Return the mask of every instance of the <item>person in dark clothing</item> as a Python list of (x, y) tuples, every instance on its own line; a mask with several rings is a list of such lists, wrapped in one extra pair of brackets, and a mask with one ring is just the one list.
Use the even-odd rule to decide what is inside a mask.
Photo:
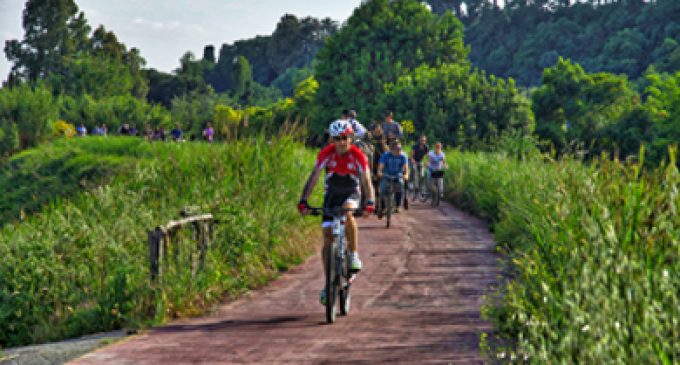
[(429, 147), (427, 144), (427, 140), (426, 136), (422, 135), (419, 139), (418, 143), (413, 146), (411, 150), (410, 158), (411, 168), (411, 175), (410, 184), (417, 184), (420, 180), (424, 178), (424, 174), (423, 161), (425, 157), (429, 151)]
[(119, 130), (119, 134), (127, 136), (127, 135), (131, 135), (130, 131), (130, 127), (128, 123), (123, 123), (125, 124), (122, 124)]

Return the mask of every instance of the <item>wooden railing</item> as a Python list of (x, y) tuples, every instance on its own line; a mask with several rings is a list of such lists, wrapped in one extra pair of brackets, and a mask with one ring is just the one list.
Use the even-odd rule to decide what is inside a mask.
[[(198, 260), (191, 260), (191, 265), (192, 277), (203, 267), (205, 260), (206, 253), (210, 246), (213, 234), (214, 224), (217, 223), (212, 214), (204, 214), (196, 213), (196, 207), (184, 207), (180, 213), (183, 218), (176, 220), (171, 220), (167, 224), (158, 226), (155, 229), (148, 231), (148, 240), (150, 263), (150, 276), (151, 286), (155, 287), (162, 279), (163, 268), (167, 262), (169, 253), (173, 255), (174, 263), (178, 265), (178, 259), (180, 255), (180, 250), (187, 249), (198, 251)], [(192, 228), (192, 240), (197, 244), (194, 246), (184, 247), (180, 247), (180, 243), (176, 239), (178, 231), (188, 225)]]

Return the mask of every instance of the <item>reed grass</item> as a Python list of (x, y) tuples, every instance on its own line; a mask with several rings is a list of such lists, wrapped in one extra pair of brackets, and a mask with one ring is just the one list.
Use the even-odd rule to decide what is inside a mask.
[(587, 165), (572, 159), (552, 161), (535, 158), (521, 161), (502, 154), (449, 152), (448, 159), (450, 169), (446, 182), (450, 200), (490, 221), (500, 250), (506, 254), (506, 280), (496, 295), (488, 298), (485, 314), (495, 322), (497, 332), (491, 337), (483, 336), (484, 345), (494, 361), (516, 363), (649, 364), (674, 364), (680, 362), (680, 218), (677, 211), (680, 207), (680, 178), (675, 159), (677, 149), (671, 149), (670, 161), (653, 170), (642, 169), (643, 161), (633, 164), (601, 159)]
[[(186, 143), (148, 143), (136, 138), (76, 139), (47, 146), (41, 151), (26, 152), (9, 165), (59, 166), (57, 175), (96, 168), (109, 174), (102, 185), (81, 186), (77, 180), (62, 181), (68, 194), (46, 191), (48, 204), (32, 215), (28, 214), (22, 221), (6, 224), (0, 228), (0, 333), (0, 345), (5, 347), (51, 341), (99, 331), (148, 325), (176, 317), (199, 313), (226, 296), (235, 295), (266, 282), (288, 266), (301, 262), (319, 237), (310, 230), (316, 224), (310, 220), (301, 221), (295, 207), (306, 174), (313, 164), (313, 154), (285, 137), (270, 141), (261, 138), (224, 144)], [(171, 265), (165, 273), (160, 287), (154, 290), (149, 285), (147, 230), (177, 217), (180, 209), (187, 205), (199, 206), (204, 212), (212, 212), (220, 221), (203, 270), (193, 278), (189, 265)], [(30, 186), (38, 189), (43, 186), (42, 180)], [(181, 241), (188, 239), (190, 233), (185, 233)]]

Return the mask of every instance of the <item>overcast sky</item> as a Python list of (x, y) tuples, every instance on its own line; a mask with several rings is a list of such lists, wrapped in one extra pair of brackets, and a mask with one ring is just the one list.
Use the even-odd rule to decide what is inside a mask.
[[(328, 17), (341, 22), (346, 20), (362, 0), (114, 0), (76, 0), (77, 5), (84, 12), (89, 24), (93, 30), (102, 23), (107, 30), (112, 30), (126, 46), (139, 48), (147, 63), (146, 67), (151, 67), (168, 72), (178, 67), (180, 57), (187, 51), (191, 51), (198, 57), (202, 56), (203, 47), (208, 44), (214, 45), (217, 53), (222, 44), (272, 33), (280, 17), (286, 13), (294, 14), (299, 17), (312, 16), (320, 18)], [(21, 21), (25, 0), (0, 0), (0, 49), (4, 49), (5, 41), (9, 39), (22, 39), (24, 34)], [(3, 52), (0, 58), (0, 80), (5, 80), (11, 66)]]

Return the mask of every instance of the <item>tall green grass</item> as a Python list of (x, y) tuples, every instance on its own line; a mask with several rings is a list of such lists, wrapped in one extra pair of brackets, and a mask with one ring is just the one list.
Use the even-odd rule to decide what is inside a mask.
[(652, 171), (642, 170), (639, 166), (604, 159), (587, 165), (571, 160), (548, 162), (539, 159), (515, 160), (499, 154), (448, 153), (447, 190), (455, 203), (491, 220), (500, 250), (507, 253), (506, 281), (497, 296), (489, 298), (486, 313), (495, 321), (497, 332), (486, 343), (494, 360), (517, 363), (648, 364), (668, 364), (680, 362), (680, 196), (680, 178), (672, 150), (671, 162)]
[(0, 202), (0, 225), (18, 220), (23, 216), (39, 211), (44, 206), (58, 197), (68, 197), (95, 186), (106, 185), (133, 165), (139, 157), (149, 157), (151, 151), (136, 138), (110, 138), (92, 137), (84, 140), (70, 141), (62, 140), (49, 144), (43, 144), (37, 148), (23, 151), (11, 157), (7, 162), (0, 164), (0, 189), (3, 193)]
[[(313, 154), (288, 140), (239, 142), (227, 145), (195, 143), (175, 144), (152, 144), (136, 139), (103, 141), (90, 138), (65, 142), (48, 147), (55, 152), (42, 155), (36, 164), (79, 165), (78, 159), (92, 160), (104, 168), (113, 156), (118, 156), (125, 168), (101, 187), (90, 187), (67, 198), (56, 198), (37, 215), (28, 216), (23, 222), (2, 226), (0, 233), (0, 345), (11, 346), (61, 339), (91, 332), (158, 322), (168, 318), (197, 313), (226, 295), (232, 295), (261, 284), (287, 266), (301, 261), (316, 236), (309, 236), (312, 220), (302, 222), (296, 213), (295, 205), (306, 174), (313, 162)], [(212, 212), (220, 221), (203, 270), (193, 278), (188, 265), (171, 266), (164, 274), (161, 287), (153, 292), (149, 285), (147, 230), (175, 218), (184, 205), (198, 205), (206, 212)], [(77, 150), (79, 154), (61, 153), (65, 150)]]

